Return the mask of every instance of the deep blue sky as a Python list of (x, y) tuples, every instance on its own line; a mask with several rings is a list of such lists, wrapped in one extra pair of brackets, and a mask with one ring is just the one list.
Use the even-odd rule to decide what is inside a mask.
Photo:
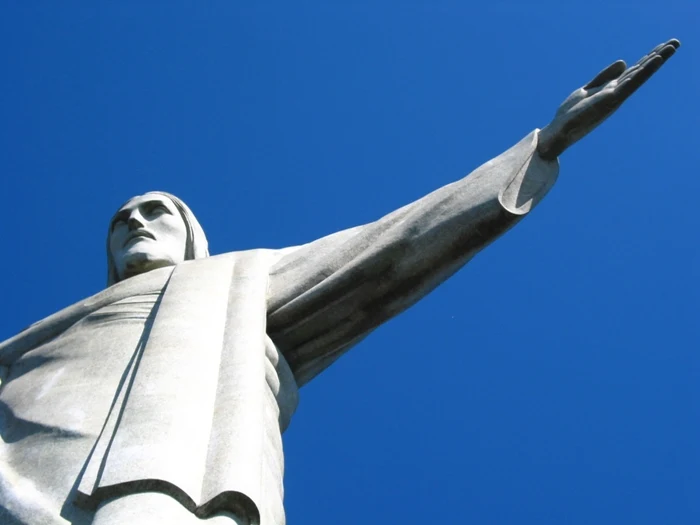
[(559, 182), (535, 212), (417, 306), (385, 325), (301, 391), (301, 405), (286, 437), (286, 506), (290, 525), (473, 523), (478, 524), (700, 524), (700, 372), (698, 318), (700, 263), (698, 200), (700, 193), (700, 4), (687, 2), (500, 2), (265, 2), (246, 8), (234, 2), (4, 2), (0, 14), (0, 172), (2, 176), (1, 340), (28, 324), (103, 288), (105, 280), (105, 236), (109, 217), (126, 198), (155, 188), (175, 193), (190, 205), (207, 232), (213, 252), (294, 245), (374, 219), (468, 173), (548, 121), (562, 100), (616, 58), (633, 62), (659, 42), (675, 36), (684, 43), (677, 55), (612, 118), (562, 157)]

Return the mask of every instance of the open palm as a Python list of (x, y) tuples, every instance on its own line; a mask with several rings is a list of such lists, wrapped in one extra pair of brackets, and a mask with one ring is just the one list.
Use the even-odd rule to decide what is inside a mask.
[(553, 159), (559, 156), (564, 150), (589, 133), (607, 118), (672, 56), (680, 45), (678, 40), (673, 39), (658, 46), (628, 69), (624, 61), (618, 60), (606, 68), (587, 84), (573, 92), (559, 107), (552, 122), (540, 131), (538, 151), (543, 158)]

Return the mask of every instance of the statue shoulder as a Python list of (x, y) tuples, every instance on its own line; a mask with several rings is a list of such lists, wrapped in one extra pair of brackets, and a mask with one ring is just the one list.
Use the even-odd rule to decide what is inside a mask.
[(156, 270), (130, 278), (115, 284), (91, 296), (61, 310), (29, 326), (16, 335), (0, 343), (0, 365), (10, 364), (27, 352), (56, 337), (85, 317), (105, 306), (133, 296), (162, 290), (174, 268), (170, 267)]

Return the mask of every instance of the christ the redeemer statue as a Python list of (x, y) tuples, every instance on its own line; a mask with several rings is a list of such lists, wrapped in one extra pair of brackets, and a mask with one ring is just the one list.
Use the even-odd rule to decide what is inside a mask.
[(507, 151), (466, 176), (374, 222), (325, 237), (305, 245), (279, 250), (256, 250), (209, 256), (205, 234), (187, 205), (172, 195), (156, 191), (129, 199), (113, 217), (108, 230), (108, 288), (39, 322), (0, 344), (0, 408), (0, 523), (7, 524), (183, 525), (196, 523), (284, 525), (282, 436), (297, 406), (298, 390), (385, 321), (414, 304), (532, 210), (553, 185), (558, 174), (558, 156), (608, 117), (677, 50), (679, 43), (673, 40), (659, 46), (629, 69), (622, 60), (614, 63), (564, 101), (550, 124), (532, 132)]

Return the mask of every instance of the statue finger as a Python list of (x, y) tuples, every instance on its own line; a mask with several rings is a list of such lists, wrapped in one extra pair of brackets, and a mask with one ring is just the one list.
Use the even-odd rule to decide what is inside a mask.
[[(646, 56), (643, 61), (630, 68), (618, 79), (620, 84), (624, 83), (629, 78), (637, 75), (642, 70), (644, 70), (649, 67), (661, 57), (663, 63), (675, 53), (677, 46), (672, 43), (666, 43), (656, 47), (652, 54)], [(652, 74), (659, 68), (657, 67), (652, 72)], [(679, 44), (677, 40), (675, 42)]]
[(618, 82), (621, 83), (626, 79), (631, 76), (641, 68), (642, 66), (641, 64), (637, 64), (629, 68), (618, 78)]
[(615, 89), (615, 98), (617, 98), (620, 103), (629, 97), (659, 69), (663, 65), (665, 61), (662, 57), (657, 55), (647, 62), (644, 66), (639, 68), (636, 72), (623, 80)]
[(641, 57), (632, 67), (636, 66), (641, 65), (645, 62), (647, 62), (656, 55), (663, 49), (668, 46), (672, 46), (675, 50), (680, 46), (680, 41), (677, 39), (671, 39), (668, 41), (662, 43), (658, 45), (647, 54)]
[(635, 64), (636, 65), (640, 65), (644, 62), (646, 61), (653, 56), (661, 49), (666, 45), (666, 43), (662, 43), (658, 45), (648, 53), (642, 56)]
[(676, 51), (678, 48), (678, 46), (672, 44), (668, 44), (662, 48), (658, 53), (658, 55), (659, 55), (666, 60), (672, 56)]
[(603, 70), (587, 84), (584, 87), (584, 89), (591, 89), (599, 87), (621, 76), (626, 71), (626, 63), (622, 60), (618, 60), (607, 67)]
[(677, 48), (670, 44), (664, 44), (664, 45), (655, 50), (655, 52), (649, 55), (640, 65), (643, 68), (653, 60), (657, 57), (661, 57), (664, 61), (674, 54)]
[(639, 62), (642, 65), (652, 59), (656, 56), (661, 56), (665, 59), (669, 58), (680, 46), (680, 42), (676, 39), (672, 39), (655, 47), (654, 50), (645, 57)]
[(676, 47), (671, 44), (666, 43), (656, 47), (654, 52), (646, 56), (639, 64), (642, 68), (656, 57), (661, 57), (665, 59), (669, 58), (674, 52), (675, 54)]

